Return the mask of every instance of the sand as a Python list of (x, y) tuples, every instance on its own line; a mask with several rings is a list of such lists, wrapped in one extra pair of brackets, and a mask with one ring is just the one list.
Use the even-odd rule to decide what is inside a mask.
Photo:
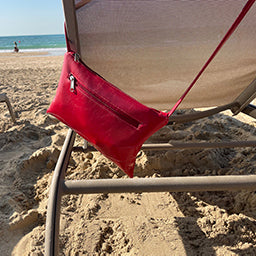
[[(61, 205), (60, 246), (60, 255), (214, 255), (256, 255), (256, 193), (248, 191), (232, 192), (164, 193), (144, 193), (81, 195), (71, 195), (63, 197)], [(0, 55), (0, 93), (7, 93), (17, 116), (17, 123), (13, 124), (7, 108), (4, 103), (0, 103), (0, 255), (44, 255), (45, 220), (49, 187), (57, 159), (68, 128), (45, 113), (55, 94), (63, 60), (63, 56), (25, 56), (21, 54)], [(256, 161), (254, 148), (237, 149), (187, 150), (179, 150), (153, 153), (140, 152), (136, 161), (135, 176), (142, 177), (154, 177), (232, 174), (255, 174)], [(233, 117), (229, 111), (192, 123), (171, 125), (163, 128), (150, 138), (150, 142), (187, 141), (211, 141), (252, 140), (256, 137), (255, 121), (243, 114)], [(73, 153), (67, 173), (67, 179), (125, 178), (124, 173), (99, 153)], [(77, 137), (76, 144), (82, 144), (81, 138)]]

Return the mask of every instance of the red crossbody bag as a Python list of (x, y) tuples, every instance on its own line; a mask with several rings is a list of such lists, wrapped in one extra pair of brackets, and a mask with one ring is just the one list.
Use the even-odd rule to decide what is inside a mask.
[(86, 67), (83, 63), (75, 61), (73, 52), (67, 52), (64, 57), (63, 67), (59, 83), (55, 97), (47, 112), (51, 114), (70, 127), (90, 143), (105, 156), (114, 162), (125, 172), (131, 177), (133, 177), (133, 171), (137, 154), (145, 141), (154, 133), (159, 129), (168, 123), (168, 114), (148, 107), (140, 103)]

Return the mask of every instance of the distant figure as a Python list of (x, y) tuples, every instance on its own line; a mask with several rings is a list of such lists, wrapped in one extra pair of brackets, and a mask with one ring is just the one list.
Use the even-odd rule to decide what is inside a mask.
[(14, 42), (14, 52), (19, 52), (19, 50), (17, 46), (17, 44), (18, 43)]

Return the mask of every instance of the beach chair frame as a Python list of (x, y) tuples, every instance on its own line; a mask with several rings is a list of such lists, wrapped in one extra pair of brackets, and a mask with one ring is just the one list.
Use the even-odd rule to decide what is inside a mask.
[[(88, 146), (86, 142), (84, 147), (74, 147), (76, 133), (69, 129), (63, 146), (55, 168), (51, 184), (47, 210), (45, 241), (45, 255), (49, 256), (58, 255), (59, 227), (60, 217), (60, 207), (62, 195), (73, 194), (117, 193), (144, 192), (181, 192), (204, 191), (214, 191), (237, 190), (245, 189), (248, 190), (255, 190), (256, 186), (256, 175), (234, 175), (181, 177), (149, 178), (123, 179), (108, 179), (86, 180), (64, 180), (70, 157), (73, 151), (80, 152), (85, 152), (95, 151), (94, 147)], [(174, 115), (169, 118), (170, 123), (184, 123), (210, 116), (226, 110), (230, 110), (235, 114), (242, 112), (256, 119), (256, 106), (249, 104), (256, 96), (256, 78), (234, 101), (229, 104), (221, 106), (204, 111), (181, 115)], [(256, 147), (256, 141), (230, 141), (232, 142), (208, 143), (180, 143), (144, 144), (141, 150), (162, 150), (185, 149), (225, 148), (242, 147)], [(63, 5), (65, 14), (66, 24), (70, 45), (73, 50), (79, 53), (80, 47), (75, 14), (75, 6), (73, 1), (63, 0)], [(85, 4), (90, 1), (86, 0), (80, 2)]]
[[(256, 175), (231, 175), (209, 176), (178, 177), (152, 178), (122, 179), (108, 179), (86, 180), (65, 180), (65, 176), (69, 161), (72, 151), (89, 152), (96, 151), (94, 147), (90, 146), (84, 147), (73, 147), (76, 135), (74, 131), (69, 129), (55, 168), (50, 188), (50, 192), (48, 201), (46, 225), (45, 242), (45, 255), (49, 256), (58, 255), (59, 228), (60, 218), (60, 207), (62, 195), (73, 194), (117, 193), (144, 192), (182, 192), (205, 191), (212, 191), (249, 190), (255, 190), (256, 186)], [(256, 141), (234, 141), (230, 142), (210, 143), (178, 143), (172, 144), (168, 143), (154, 144), (144, 144), (141, 150), (161, 150), (190, 149), (223, 148), (246, 147), (256, 147)], [(221, 107), (213, 110), (186, 115), (187, 120), (196, 119), (196, 116), (207, 116), (221, 109)], [(250, 104), (244, 108), (242, 112), (256, 119), (256, 106)], [(182, 121), (185, 122), (184, 116)]]

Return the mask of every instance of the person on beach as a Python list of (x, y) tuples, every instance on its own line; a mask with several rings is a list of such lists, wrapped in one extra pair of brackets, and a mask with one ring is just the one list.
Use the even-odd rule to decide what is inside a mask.
[(17, 44), (18, 43), (14, 42), (14, 52), (19, 52), (19, 50), (17, 46)]

